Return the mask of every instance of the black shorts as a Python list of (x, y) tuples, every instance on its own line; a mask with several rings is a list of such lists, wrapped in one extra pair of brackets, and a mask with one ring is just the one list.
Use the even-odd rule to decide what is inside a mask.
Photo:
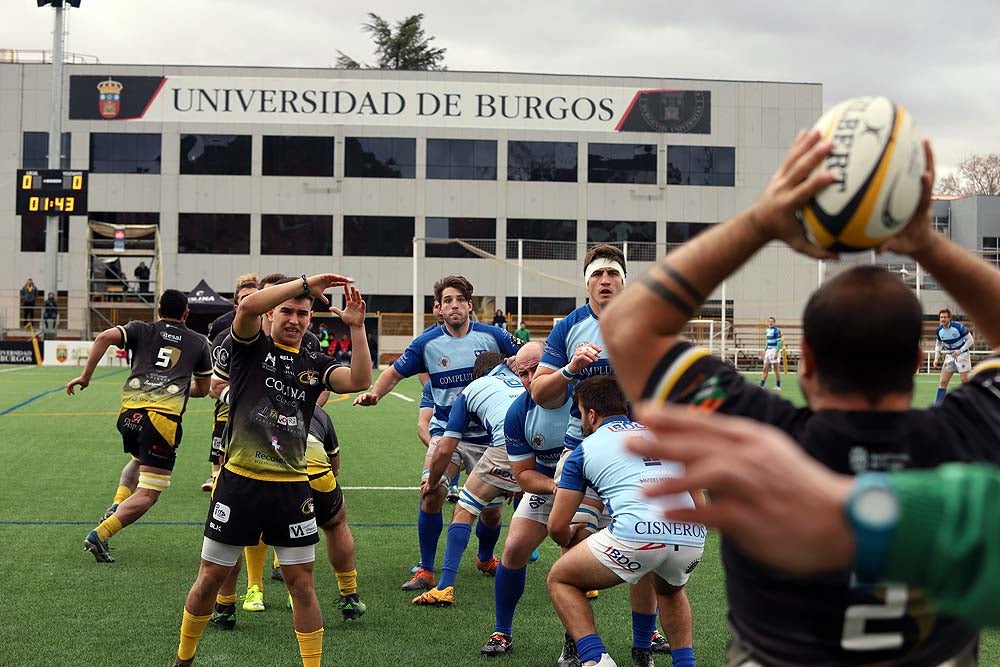
[(221, 465), (225, 460), (225, 442), (224, 438), (228, 420), (222, 421), (214, 420), (209, 460), (213, 465)]
[(308, 546), (318, 543), (318, 531), (312, 494), (308, 481), (283, 482), (263, 481), (241, 476), (224, 467), (216, 481), (204, 530), (204, 536), (224, 544), (242, 546), (257, 545), (262, 536), (265, 543), (274, 546), (291, 547)]
[(328, 472), (315, 479), (310, 479), (317, 523), (318, 526), (322, 527), (343, 509), (344, 501), (343, 493), (339, 485), (331, 491), (319, 490), (328, 488), (333, 477), (333, 472)]
[(122, 410), (118, 418), (117, 427), (123, 439), (123, 450), (139, 460), (140, 465), (168, 470), (172, 470), (176, 460), (176, 451), (179, 446), (182, 434), (181, 421), (180, 416), (168, 415), (140, 408)]

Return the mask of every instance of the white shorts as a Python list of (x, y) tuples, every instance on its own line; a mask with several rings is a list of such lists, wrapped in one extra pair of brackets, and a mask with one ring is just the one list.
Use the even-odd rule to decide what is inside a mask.
[(589, 536), (586, 541), (591, 552), (598, 561), (624, 581), (630, 584), (635, 584), (646, 574), (651, 571), (674, 587), (683, 586), (699, 563), (703, 553), (703, 545), (699, 547), (653, 543), (624, 542), (615, 538), (606, 527), (598, 532)]
[(520, 518), (530, 520), (547, 526), (548, 519), (552, 509), (554, 495), (538, 495), (525, 493), (513, 514), (512, 519)]
[(522, 491), (512, 471), (511, 465), (507, 455), (506, 447), (502, 446), (488, 447), (474, 467), (471, 474), (475, 475), (487, 483), (505, 491), (516, 493)]
[[(470, 474), (489, 445), (475, 444), (461, 440), (451, 456), (451, 462), (458, 466), (460, 470)], [(425, 465), (430, 461), (432, 457), (437, 445), (443, 437), (442, 435), (436, 435), (431, 438), (426, 454)], [(422, 479), (429, 477), (429, 470), (425, 469), (422, 474)], [(445, 477), (441, 478), (444, 482)]]
[(776, 348), (767, 348), (764, 353), (764, 357), (763, 360), (765, 364), (778, 364), (780, 361), (780, 351)]
[(970, 372), (972, 366), (970, 353), (967, 351), (959, 354), (957, 358), (952, 357), (950, 352), (945, 352), (944, 362), (941, 369), (946, 372), (958, 372), (959, 374)]

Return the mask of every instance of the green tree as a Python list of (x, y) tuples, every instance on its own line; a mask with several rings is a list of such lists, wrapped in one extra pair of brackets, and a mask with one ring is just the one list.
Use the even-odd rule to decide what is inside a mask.
[(375, 44), (375, 53), (378, 60), (375, 66), (362, 63), (339, 51), (336, 66), (343, 69), (359, 69), (363, 68), (403, 70), (444, 70), (443, 60), (446, 49), (431, 46), (434, 36), (426, 37), (422, 22), (425, 16), (421, 13), (410, 16), (396, 23), (395, 29), (384, 19), (373, 13), (368, 13), (369, 21), (362, 26), (363, 30), (370, 34)]

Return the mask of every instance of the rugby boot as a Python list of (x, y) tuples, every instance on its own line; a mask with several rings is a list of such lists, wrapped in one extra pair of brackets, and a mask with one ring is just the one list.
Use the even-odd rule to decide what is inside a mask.
[(565, 635), (563, 648), (561, 653), (557, 662), (557, 667), (579, 667), (581, 666), (575, 642), (567, 632)]
[(592, 601), (598, 598), (600, 593), (598, 590), (590, 590), (585, 592), (585, 599)]
[(413, 577), (403, 584), (401, 588), (404, 591), (412, 591), (429, 590), (435, 587), (434, 573), (422, 568), (418, 568), (418, 570)]
[(284, 581), (283, 575), (280, 566), (273, 568), (270, 577), (272, 580), (279, 581)]
[(260, 612), (265, 611), (264, 598), (263, 591), (257, 586), (253, 584), (247, 591), (243, 598), (242, 606), (244, 611), (253, 612)]
[(454, 587), (450, 586), (442, 590), (438, 590), (437, 588), (433, 588), (414, 598), (411, 603), (420, 606), (449, 606), (453, 605), (455, 600), (454, 591)]
[(446, 500), (450, 503), (454, 504), (458, 502), (460, 495), (460, 491), (458, 485), (451, 485), (448, 489), (446, 497)]
[(183, 660), (176, 656), (172, 667), (191, 667), (194, 663), (194, 658), (189, 659), (187, 660)]
[(670, 653), (670, 645), (668, 639), (658, 631), (653, 632), (651, 644), (651, 650), (655, 653), (660, 653), (665, 654)]
[(530, 562), (534, 562), (538, 560), (540, 556), (538, 549), (536, 549), (538, 548), (534, 549), (530, 556), (529, 560)]
[(634, 667), (654, 667), (654, 663), (652, 651), (651, 649), (644, 649), (632, 648), (631, 655), (633, 661)]
[(360, 601), (358, 593), (354, 593), (346, 596), (339, 596), (339, 607), (344, 620), (358, 620), (366, 611), (366, 605)]
[(84, 541), (84, 546), (85, 550), (93, 554), (97, 563), (111, 563), (115, 561), (110, 555), (107, 542), (100, 540), (95, 529), (89, 532)]
[(114, 514), (118, 507), (118, 503), (114, 503), (108, 507), (105, 511), (101, 518), (102, 522), (110, 517)]
[(512, 651), (512, 636), (499, 632), (494, 632), (488, 640), (481, 650), (481, 654), (485, 656), (492, 657), (510, 654)]
[(204, 481), (200, 487), (202, 491), (207, 492), (211, 491), (214, 485), (215, 481), (215, 477), (209, 477)]
[(617, 667), (617, 663), (611, 658), (609, 654), (603, 653), (599, 661), (593, 664), (593, 667)]
[(499, 559), (494, 556), (488, 561), (480, 561), (477, 556), (476, 561), (476, 566), (478, 570), (490, 576), (495, 576), (500, 562)]
[(212, 615), (209, 621), (210, 624), (222, 630), (233, 630), (236, 625), (236, 609), (235, 604), (223, 605), (216, 603), (214, 607)]

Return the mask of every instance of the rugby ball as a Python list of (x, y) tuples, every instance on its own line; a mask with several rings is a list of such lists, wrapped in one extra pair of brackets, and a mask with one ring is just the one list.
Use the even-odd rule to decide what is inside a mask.
[(906, 227), (915, 212), (921, 196), (921, 177), (926, 165), (921, 142), (914, 129), (911, 115), (901, 106), (884, 97), (857, 97), (839, 103), (821, 117), (814, 126), (832, 146), (832, 150), (817, 169), (831, 173), (835, 180), (818, 193), (802, 210), (802, 221), (809, 239), (818, 246), (835, 251), (852, 252), (876, 247)]

